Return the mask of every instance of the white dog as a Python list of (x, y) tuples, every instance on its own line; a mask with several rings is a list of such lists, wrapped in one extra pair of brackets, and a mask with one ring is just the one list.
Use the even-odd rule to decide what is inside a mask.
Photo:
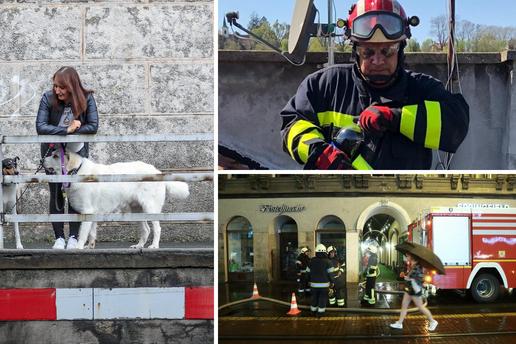
[[(11, 214), (17, 214), (16, 205), (16, 198), (17, 184), (6, 184), (2, 185), (3, 193), (3, 212), (6, 213), (11, 211)], [(4, 159), (2, 162), (2, 171), (3, 175), (18, 175), (19, 173), (17, 170), (17, 163), (18, 157), (12, 159)], [(16, 249), (23, 249), (21, 242), (18, 223), (14, 222), (14, 226), (16, 245)]]
[[(171, 197), (181, 199), (189, 196), (188, 185), (184, 182), (175, 182), (122, 182), (72, 183), (66, 191), (69, 202), (76, 211), (82, 214), (88, 214), (111, 213), (128, 206), (133, 213), (141, 212), (146, 213), (161, 213), (167, 192)], [(95, 164), (90, 160), (82, 157), (75, 153), (67, 152), (64, 161), (67, 173), (76, 168), (78, 175), (85, 174), (162, 174), (154, 166), (141, 162), (118, 163), (110, 165)], [(83, 249), (88, 238), (88, 248), (94, 248), (96, 236), (96, 222), (82, 222), (80, 229), (77, 248)], [(61, 154), (58, 150), (45, 159), (43, 165), (46, 170), (58, 174), (62, 174), (61, 167)], [(143, 248), (150, 233), (150, 228), (146, 220), (140, 222), (141, 235), (139, 243), (130, 247), (137, 248)], [(159, 243), (161, 232), (159, 221), (152, 221), (153, 233), (153, 240), (149, 248), (159, 248)]]

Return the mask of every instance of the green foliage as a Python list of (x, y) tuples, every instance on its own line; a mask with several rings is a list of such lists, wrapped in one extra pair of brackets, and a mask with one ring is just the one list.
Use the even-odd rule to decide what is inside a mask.
[(310, 41), (308, 51), (311, 52), (323, 52), (328, 50), (328, 46), (324, 46), (324, 42), (322, 39), (318, 38), (312, 38)]
[(421, 50), (420, 46), (416, 39), (409, 39), (407, 42), (407, 46), (405, 49), (405, 51), (410, 52), (420, 52)]
[(432, 52), (433, 46), (433, 40), (430, 38), (426, 40), (421, 44), (421, 49), (419, 49), (423, 52)]

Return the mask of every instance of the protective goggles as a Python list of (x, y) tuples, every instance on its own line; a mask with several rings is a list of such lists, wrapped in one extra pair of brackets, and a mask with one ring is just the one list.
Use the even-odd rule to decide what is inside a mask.
[(383, 48), (374, 48), (357, 45), (356, 47), (356, 51), (359, 56), (363, 59), (369, 59), (376, 55), (378, 52), (386, 58), (388, 58), (398, 53), (399, 49), (399, 43), (395, 43), (390, 45), (382, 47)]
[(399, 16), (391, 13), (381, 12), (370, 12), (353, 20), (351, 32), (353, 36), (362, 40), (369, 40), (373, 35), (377, 28), (379, 28), (387, 39), (392, 40), (398, 39), (405, 35), (405, 27), (403, 19)]

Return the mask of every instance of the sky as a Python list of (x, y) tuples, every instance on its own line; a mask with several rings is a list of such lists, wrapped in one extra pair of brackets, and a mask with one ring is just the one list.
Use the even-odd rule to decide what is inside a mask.
[[(247, 28), (252, 11), (256, 12), (260, 18), (264, 15), (272, 25), (276, 19), (281, 23), (290, 24), (295, 0), (218, 0), (218, 29), (222, 26), (223, 18), (227, 12), (239, 11), (240, 19), (236, 22)], [(456, 0), (456, 16), (460, 19), (466, 19), (476, 24), (503, 26), (516, 26), (516, 0)], [(431, 37), (430, 30), (430, 23), (431, 19), (443, 14), (447, 14), (449, 7), (448, 0), (398, 0), (409, 17), (415, 15), (420, 18), (421, 24), (416, 27), (411, 27), (413, 37), (420, 43)], [(349, 7), (357, 0), (334, 0), (336, 12), (333, 17), (347, 19)], [(320, 13), (320, 23), (328, 23), (328, 0), (315, 0), (314, 4)]]

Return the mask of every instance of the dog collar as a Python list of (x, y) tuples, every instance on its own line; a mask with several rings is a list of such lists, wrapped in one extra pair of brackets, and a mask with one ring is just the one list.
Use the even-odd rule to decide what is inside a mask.
[(72, 170), (68, 171), (68, 175), (76, 175), (82, 166), (82, 162), (81, 165), (79, 167), (71, 169)]

